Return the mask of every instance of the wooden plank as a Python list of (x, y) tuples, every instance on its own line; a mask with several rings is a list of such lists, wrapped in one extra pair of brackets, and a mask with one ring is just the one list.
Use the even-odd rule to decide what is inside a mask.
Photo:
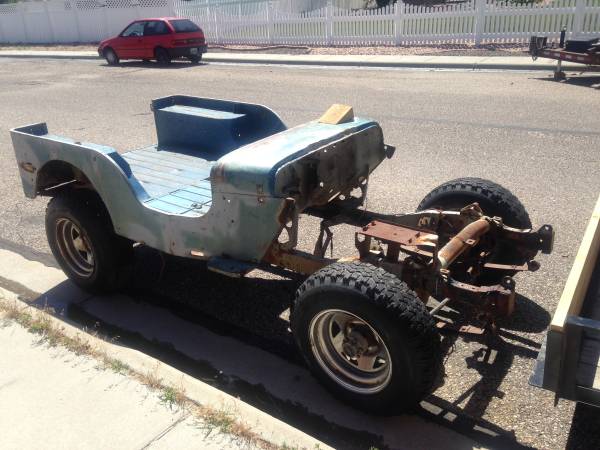
[(591, 218), (585, 232), (580, 246), (550, 326), (551, 330), (563, 332), (567, 317), (570, 315), (579, 315), (582, 307), (595, 265), (597, 261), (600, 248), (600, 196), (599, 196)]
[(354, 115), (352, 107), (350, 106), (338, 104), (335, 104), (331, 106), (319, 120), (320, 123), (336, 125), (336, 124), (340, 124), (350, 122), (354, 120)]

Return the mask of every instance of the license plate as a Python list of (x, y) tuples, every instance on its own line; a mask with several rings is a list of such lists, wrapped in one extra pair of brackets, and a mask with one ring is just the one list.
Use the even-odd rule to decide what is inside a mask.
[(191, 48), (190, 50), (190, 54), (195, 55), (199, 54), (198, 53), (198, 49), (196, 48)]

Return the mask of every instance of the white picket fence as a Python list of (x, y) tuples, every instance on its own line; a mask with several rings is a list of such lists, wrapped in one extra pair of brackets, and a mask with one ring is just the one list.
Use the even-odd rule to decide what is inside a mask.
[(203, 28), (210, 43), (219, 44), (374, 45), (394, 45), (418, 43), (494, 43), (526, 42), (533, 33), (547, 35), (554, 39), (558, 38), (562, 26), (566, 26), (570, 36), (584, 37), (600, 35), (600, 0), (544, 0), (538, 3), (520, 4), (504, 0), (448, 0), (444, 4), (425, 6), (401, 1), (379, 9), (353, 9), (348, 6), (362, 3), (358, 0), (230, 0), (49, 0), (20, 2), (15, 4), (0, 4), (0, 43), (54, 43), (95, 42), (118, 33), (131, 21), (137, 18), (178, 15), (191, 18)]

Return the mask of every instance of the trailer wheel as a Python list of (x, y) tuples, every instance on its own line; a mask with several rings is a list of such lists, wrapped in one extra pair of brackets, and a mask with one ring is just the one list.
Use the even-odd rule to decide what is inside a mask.
[(387, 414), (405, 411), (413, 407), (432, 391), (435, 383), (441, 379), (441, 360), (439, 335), (434, 322), (423, 303), (409, 287), (395, 276), (370, 264), (358, 262), (332, 264), (311, 275), (298, 289), (292, 310), (291, 327), (297, 344), (314, 375), (340, 399), (360, 409), (377, 414)]
[[(486, 215), (502, 217), (505, 224), (512, 227), (523, 229), (529, 229), (532, 225), (528, 212), (518, 198), (507, 189), (500, 185), (489, 180), (477, 178), (459, 178), (442, 184), (428, 193), (418, 206), (417, 211), (433, 208), (453, 211), (457, 211), (471, 203), (477, 202)], [(518, 254), (513, 247), (507, 245), (496, 248), (491, 262), (507, 263), (520, 265), (533, 258), (536, 254)], [(511, 271), (484, 270), (479, 277), (481, 282), (488, 284), (495, 284), (500, 282), (504, 276), (515, 274)]]
[(68, 191), (51, 199), (46, 210), (46, 232), (49, 245), (55, 258), (65, 273), (72, 281), (83, 289), (92, 292), (109, 292), (118, 289), (126, 280), (126, 276), (133, 260), (133, 251), (132, 242), (115, 234), (107, 212), (98, 195), (92, 192), (76, 192)]

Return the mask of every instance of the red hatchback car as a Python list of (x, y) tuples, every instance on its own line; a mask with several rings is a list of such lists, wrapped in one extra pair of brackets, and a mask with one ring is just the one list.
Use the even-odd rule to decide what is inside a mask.
[(173, 58), (187, 58), (193, 63), (198, 63), (207, 49), (204, 33), (201, 28), (191, 21), (183, 18), (165, 17), (159, 18), (139, 19), (128, 25), (118, 36), (102, 41), (98, 48), (99, 55), (107, 60), (108, 64), (115, 65), (122, 59), (136, 59), (149, 60), (153, 59), (162, 64), (169, 64)]

